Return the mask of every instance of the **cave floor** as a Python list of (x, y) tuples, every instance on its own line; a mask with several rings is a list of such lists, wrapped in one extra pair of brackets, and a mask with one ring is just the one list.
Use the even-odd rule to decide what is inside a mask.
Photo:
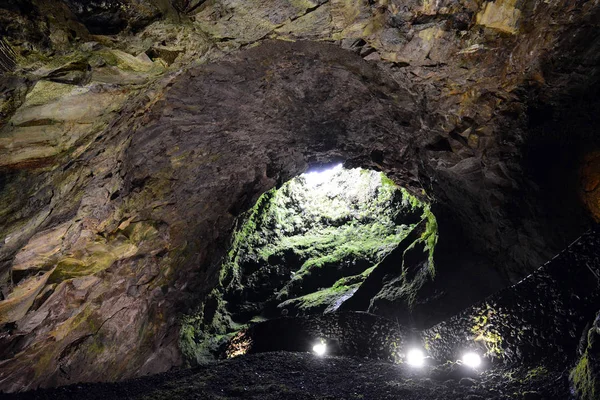
[(567, 370), (552, 370), (549, 365), (509, 370), (492, 369), (466, 377), (464, 373), (458, 374), (456, 369), (446, 374), (434, 373), (430, 366), (418, 370), (408, 367), (375, 360), (329, 356), (320, 358), (308, 353), (273, 352), (250, 355), (206, 365), (192, 369), (174, 371), (117, 383), (76, 384), (55, 389), (41, 390), (2, 397), (9, 399), (203, 399), (211, 400), (240, 399), (296, 399), (300, 400), (369, 399), (412, 399), (427, 400), (431, 399), (464, 400), (496, 399), (549, 400), (570, 398)]

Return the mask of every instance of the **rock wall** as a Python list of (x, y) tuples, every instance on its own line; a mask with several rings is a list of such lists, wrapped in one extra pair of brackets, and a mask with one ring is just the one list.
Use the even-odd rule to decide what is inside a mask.
[(600, 390), (600, 384), (599, 379), (600, 373), (598, 351), (599, 319), (597, 314), (592, 323), (588, 323), (582, 335), (579, 351), (579, 357), (575, 366), (570, 373), (570, 379), (573, 388), (577, 395), (583, 400), (591, 400), (597, 398)]
[(597, 351), (596, 347), (597, 319), (591, 327), (589, 323), (596, 313), (600, 287), (599, 273), (600, 255), (598, 248), (599, 232), (595, 230), (585, 234), (554, 258), (521, 282), (503, 290), (468, 308), (459, 314), (423, 332), (417, 332), (395, 322), (366, 313), (344, 313), (305, 317), (282, 318), (257, 324), (240, 333), (227, 344), (224, 355), (231, 357), (254, 352), (285, 350), (292, 351), (310, 351), (312, 344), (323, 340), (331, 345), (331, 353), (385, 359), (395, 362), (403, 362), (405, 351), (412, 347), (422, 347), (430, 359), (428, 364), (437, 365), (460, 360), (467, 351), (473, 351), (484, 357), (488, 363), (509, 367), (551, 365), (555, 368), (563, 370), (571, 365), (576, 358), (580, 341), (583, 334), (585, 355), (574, 373), (579, 391), (584, 393), (586, 400), (597, 388)]
[[(188, 71), (185, 78), (171, 81), (169, 91), (146, 111), (140, 103), (132, 105), (139, 128), (132, 135), (131, 114), (124, 113), (79, 159), (54, 176), (80, 176), (83, 182), (54, 212), (63, 217), (54, 222), (45, 220), (44, 228), (14, 258), (24, 261), (21, 278), (5, 304), (22, 304), (19, 314), (12, 312), (4, 339), (6, 360), (2, 380), (13, 389), (85, 379), (104, 374), (108, 380), (166, 368), (178, 362), (176, 314), (214, 286), (219, 258), (223, 253), (236, 215), (251, 205), (260, 193), (306, 168), (307, 163), (336, 158), (352, 158), (372, 151), (360, 143), (374, 142), (381, 133), (373, 122), (392, 131), (412, 131), (411, 118), (414, 105), (408, 92), (394, 102), (378, 71), (353, 54), (326, 44), (278, 42), (246, 52), (242, 57), (253, 62), (226, 62)], [(31, 308), (33, 298), (19, 295), (32, 279), (40, 291), (51, 282), (40, 308)], [(80, 368), (90, 359), (105, 360), (92, 370)], [(270, 74), (281, 74), (290, 77), (269, 83)], [(391, 81), (396, 99), (403, 92)], [(41, 358), (34, 366), (26, 360)], [(129, 353), (125, 347), (139, 349)]]
[(599, 231), (595, 229), (584, 235), (534, 273), (517, 284), (500, 292), (473, 306), (456, 316), (424, 332), (423, 337), (431, 356), (439, 360), (458, 360), (464, 351), (473, 350), (485, 355), (494, 361), (509, 364), (538, 362), (543, 359), (555, 360), (562, 363), (575, 357), (578, 344), (587, 324), (596, 312), (600, 290), (600, 253), (598, 249)]
[(404, 358), (404, 353), (411, 344), (411, 332), (392, 321), (371, 314), (359, 312), (352, 312), (300, 317), (285, 317), (271, 320), (254, 325), (246, 330), (239, 333), (223, 346), (222, 357), (233, 358), (241, 355), (271, 351), (285, 351), (310, 352), (315, 344), (326, 343), (327, 355), (342, 355), (354, 357), (366, 357), (374, 359), (382, 359), (394, 362), (399, 362)]

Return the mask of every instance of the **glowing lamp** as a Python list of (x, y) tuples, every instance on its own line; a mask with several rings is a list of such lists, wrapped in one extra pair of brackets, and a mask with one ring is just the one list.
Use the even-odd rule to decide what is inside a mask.
[(480, 366), (482, 361), (480, 356), (477, 354), (473, 352), (468, 352), (463, 355), (462, 359), (462, 363), (467, 366), (472, 368), (476, 368)]
[(407, 352), (406, 357), (406, 363), (414, 367), (421, 367), (424, 365), (425, 359), (425, 354), (419, 349), (412, 349)]
[(321, 343), (314, 345), (312, 349), (314, 353), (318, 356), (322, 356), (325, 355), (326, 351), (326, 344), (324, 343)]

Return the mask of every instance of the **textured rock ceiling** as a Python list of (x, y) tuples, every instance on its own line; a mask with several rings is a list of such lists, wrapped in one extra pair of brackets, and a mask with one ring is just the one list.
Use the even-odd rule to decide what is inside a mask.
[(76, 0), (8, 0), (0, 10), (0, 168), (0, 388), (11, 391), (90, 380), (115, 380), (164, 370), (181, 363), (177, 317), (198, 302), (214, 285), (236, 215), (249, 208), (261, 193), (304, 171), (308, 165), (344, 160), (346, 165), (379, 169), (417, 195), (433, 200), (441, 234), (439, 253), (447, 272), (495, 277), (486, 290), (495, 290), (526, 275), (582, 232), (590, 221), (579, 197), (595, 216), (599, 216), (596, 122), (598, 118), (599, 6), (597, 1), (438, 0), (212, 1), (122, 0), (85, 2)]

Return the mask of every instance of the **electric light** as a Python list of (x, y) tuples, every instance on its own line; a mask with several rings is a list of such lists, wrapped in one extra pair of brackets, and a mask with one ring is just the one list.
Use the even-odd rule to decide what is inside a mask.
[(326, 344), (322, 342), (313, 346), (312, 351), (318, 356), (323, 356), (326, 352)]
[(425, 354), (419, 349), (414, 348), (408, 351), (406, 355), (406, 363), (414, 367), (421, 367), (424, 365), (425, 359)]
[(321, 185), (327, 182), (338, 172), (342, 169), (342, 164), (337, 164), (330, 168), (318, 171), (306, 172), (303, 176), (308, 186), (316, 186)]
[(481, 357), (477, 354), (473, 352), (468, 352), (463, 355), (462, 359), (462, 363), (467, 366), (472, 368), (476, 368), (480, 366), (482, 361), (481, 362)]

